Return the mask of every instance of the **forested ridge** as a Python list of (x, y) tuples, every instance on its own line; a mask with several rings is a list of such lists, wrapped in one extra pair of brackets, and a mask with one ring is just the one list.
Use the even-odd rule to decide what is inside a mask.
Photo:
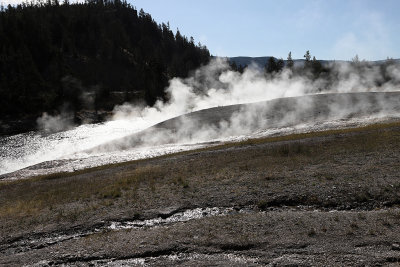
[(147, 13), (119, 0), (109, 1), (102, 0), (71, 4), (66, 1), (61, 4), (55, 0), (46, 2), (39, 2), (15, 6), (1, 7), (0, 20), (0, 109), (1, 117), (17, 117), (29, 114), (41, 114), (41, 112), (59, 112), (61, 107), (74, 111), (85, 109), (100, 110), (110, 110), (118, 102), (143, 100), (150, 105), (160, 98), (166, 98), (164, 89), (171, 77), (186, 77), (190, 71), (209, 61), (210, 54), (207, 48), (182, 35), (178, 29), (175, 35), (167, 23), (159, 24)]

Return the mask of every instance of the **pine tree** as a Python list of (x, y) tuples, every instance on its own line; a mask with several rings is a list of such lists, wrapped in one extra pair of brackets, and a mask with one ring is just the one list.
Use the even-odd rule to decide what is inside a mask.
[(311, 56), (309, 50), (307, 50), (305, 55), (304, 56), (306, 62), (310, 62), (311, 58)]
[(210, 54), (206, 46), (195, 46), (194, 39), (185, 37), (178, 31), (175, 37), (168, 23), (159, 25), (143, 10), (138, 11), (123, 0), (88, 0), (83, 3), (70, 4), (68, 0), (40, 0), (34, 3), (21, 4), (14, 7), (10, 5), (5, 9), (0, 9), (0, 97), (0, 114), (20, 116), (26, 114), (38, 115), (43, 112), (56, 113), (56, 109), (66, 103), (73, 109), (87, 108), (80, 101), (81, 94), (94, 93), (93, 88), (97, 88), (95, 95), (95, 109), (112, 109), (117, 98), (110, 97), (113, 90), (125, 94), (125, 100), (137, 101), (146, 100), (150, 106), (158, 99), (166, 99), (164, 90), (168, 85), (168, 80), (173, 77), (187, 77), (190, 71), (209, 62)]
[(284, 67), (284, 61), (281, 57), (280, 59), (278, 59), (276, 63), (277, 71), (278, 72), (280, 72)]
[(271, 74), (272, 73), (277, 71), (277, 64), (274, 57), (269, 57), (268, 61), (265, 67), (266, 72)]
[(309, 51), (310, 50), (307, 50), (304, 56), (305, 59), (304, 66), (305, 69), (309, 69), (311, 65), (311, 55)]
[(356, 64), (359, 64), (360, 62), (358, 54), (357, 53), (353, 59), (352, 57), (352, 62)]
[(312, 70), (314, 77), (314, 78), (318, 78), (321, 73), (323, 69), (322, 64), (317, 60), (315, 56), (313, 56), (313, 59), (311, 63)]
[(294, 62), (292, 58), (292, 54), (291, 51), (290, 51), (287, 58), (287, 67), (289, 68), (293, 68), (294, 64)]

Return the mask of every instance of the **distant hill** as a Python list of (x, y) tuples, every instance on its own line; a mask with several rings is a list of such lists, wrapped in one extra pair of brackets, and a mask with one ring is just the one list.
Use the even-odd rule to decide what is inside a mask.
[[(251, 64), (255, 64), (261, 67), (264, 67), (267, 63), (270, 57), (272, 56), (258, 57), (250, 57), (241, 56), (237, 57), (230, 57), (227, 59), (231, 62), (235, 62), (238, 67), (239, 65), (246, 66), (250, 66)], [(305, 60), (303, 59), (293, 59), (295, 66), (299, 66), (303, 65)], [(321, 61), (321, 63), (325, 63), (329, 61)], [(272, 57), (276, 60), (278, 60), (278, 58)], [(287, 61), (288, 60), (284, 60), (285, 65)]]
[[(271, 56), (257, 57), (252, 57), (241, 56), (237, 57), (230, 57), (227, 59), (231, 62), (235, 62), (237, 66), (241, 65), (244, 66), (248, 66), (252, 64), (255, 64), (261, 67), (264, 67), (267, 63), (270, 57)], [(319, 61), (322, 65), (326, 65), (333, 62), (348, 62), (350, 61), (336, 60), (319, 60)], [(301, 66), (304, 64), (305, 60), (303, 59), (293, 59), (295, 66)], [(384, 60), (380, 60), (378, 61), (372, 61), (373, 63), (380, 64), (386, 61)], [(400, 63), (400, 59), (394, 59), (395, 63)], [(284, 61), (286, 65), (287, 60), (284, 60)], [(278, 58), (272, 57), (277, 60)]]
[(37, 1), (27, 2), (14, 7), (10, 5), (0, 11), (0, 121), (7, 117), (20, 118), (27, 115), (37, 116), (44, 112), (54, 112), (62, 106), (74, 112), (85, 109), (100, 110), (110, 110), (117, 104), (126, 101), (146, 101), (150, 106), (159, 98), (165, 98), (164, 89), (172, 77), (186, 77), (190, 71), (209, 61), (211, 55), (206, 47), (195, 44), (193, 38), (187, 38), (178, 31), (175, 35), (170, 29), (168, 24), (157, 24), (150, 15), (142, 10), (138, 11), (125, 1), (115, 0), (93, 0), (71, 4), (66, 1), (61, 4), (56, 1)]
[(250, 57), (241, 56), (237, 57), (230, 57), (229, 60), (231, 62), (235, 62), (237, 66), (248, 66), (252, 64), (252, 63), (256, 64), (260, 66), (265, 66), (265, 65), (268, 61), (270, 57)]

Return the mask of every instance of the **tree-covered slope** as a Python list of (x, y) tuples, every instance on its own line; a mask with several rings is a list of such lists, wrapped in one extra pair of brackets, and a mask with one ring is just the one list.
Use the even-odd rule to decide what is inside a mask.
[(59, 3), (55, 1), (50, 3), (24, 4), (0, 9), (0, 114), (5, 117), (11, 115), (16, 117), (28, 114), (39, 114), (44, 111), (51, 112), (67, 105), (70, 110), (77, 111), (85, 108), (96, 109), (111, 109), (115, 103), (112, 96), (118, 90), (121, 102), (143, 99), (151, 105), (157, 98), (165, 98), (164, 91), (170, 78), (187, 76), (189, 71), (208, 62), (210, 55), (206, 47), (195, 44), (193, 38), (189, 39), (179, 33), (174, 34), (166, 23), (157, 24), (150, 15), (140, 10), (140, 12), (126, 2), (114, 1), (93, 1), (79, 4)]

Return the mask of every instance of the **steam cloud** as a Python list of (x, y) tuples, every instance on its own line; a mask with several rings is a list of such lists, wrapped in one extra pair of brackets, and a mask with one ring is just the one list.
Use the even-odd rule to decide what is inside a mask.
[(36, 122), (39, 130), (44, 132), (47, 133), (51, 133), (63, 131), (71, 129), (74, 125), (73, 120), (73, 114), (66, 112), (62, 111), (61, 114), (53, 116), (48, 114), (49, 113), (44, 112), (41, 117), (38, 118)]
[[(263, 70), (255, 66), (248, 67), (242, 74), (231, 70), (227, 61), (217, 57), (208, 64), (195, 71), (186, 79), (173, 78), (166, 90), (170, 100), (165, 103), (159, 101), (152, 107), (127, 104), (115, 107), (113, 119), (101, 124), (87, 124), (65, 131), (57, 132), (71, 127), (72, 120), (67, 112), (53, 117), (45, 114), (37, 121), (40, 128), (49, 134), (43, 135), (35, 133), (17, 135), (1, 139), (4, 145), (0, 149), (0, 175), (19, 170), (17, 176), (22, 177), (34, 174), (43, 174), (54, 171), (66, 171), (115, 162), (159, 155), (202, 146), (217, 140), (231, 140), (286, 133), (293, 131), (306, 131), (347, 126), (355, 118), (369, 123), (373, 119), (400, 118), (400, 92), (390, 92), (400, 90), (400, 66), (394, 64), (387, 67), (384, 78), (379, 65), (372, 65), (360, 72), (354, 64), (344, 63), (336, 63), (332, 65), (330, 74), (315, 80), (306, 75), (295, 75), (288, 69), (271, 76), (265, 75)], [(23, 146), (15, 146), (21, 139), (25, 140)], [(21, 169), (37, 164), (35, 168)]]
[[(150, 146), (168, 143), (189, 143), (204, 142), (220, 138), (249, 134), (273, 127), (285, 127), (300, 124), (307, 124), (334, 119), (338, 120), (359, 116), (371, 116), (380, 117), (389, 115), (396, 116), (399, 112), (399, 100), (398, 94), (382, 94), (382, 92), (399, 91), (400, 69), (398, 65), (392, 65), (388, 67), (389, 82), (376, 84), (384, 80), (379, 65), (369, 67), (361, 72), (357, 71), (355, 66), (349, 63), (331, 63), (331, 74), (314, 80), (305, 75), (294, 75), (290, 69), (286, 69), (272, 76), (266, 76), (262, 69), (254, 65), (249, 67), (242, 73), (236, 72), (231, 70), (227, 61), (221, 58), (215, 58), (207, 65), (193, 72), (190, 77), (185, 79), (175, 78), (171, 80), (167, 92), (170, 100), (166, 103), (159, 101), (152, 107), (140, 107), (127, 104), (115, 107), (113, 119), (127, 119), (141, 121), (144, 128), (175, 117), (195, 111), (224, 106), (260, 102), (274, 99), (310, 95), (317, 95), (312, 97), (292, 98), (220, 109), (216, 108), (207, 112), (203, 111), (168, 121), (137, 134), (97, 147), (95, 151), (104, 151), (124, 149), (137, 146)], [(381, 94), (350, 94), (360, 92), (381, 92)], [(332, 93), (342, 93), (336, 95)]]

